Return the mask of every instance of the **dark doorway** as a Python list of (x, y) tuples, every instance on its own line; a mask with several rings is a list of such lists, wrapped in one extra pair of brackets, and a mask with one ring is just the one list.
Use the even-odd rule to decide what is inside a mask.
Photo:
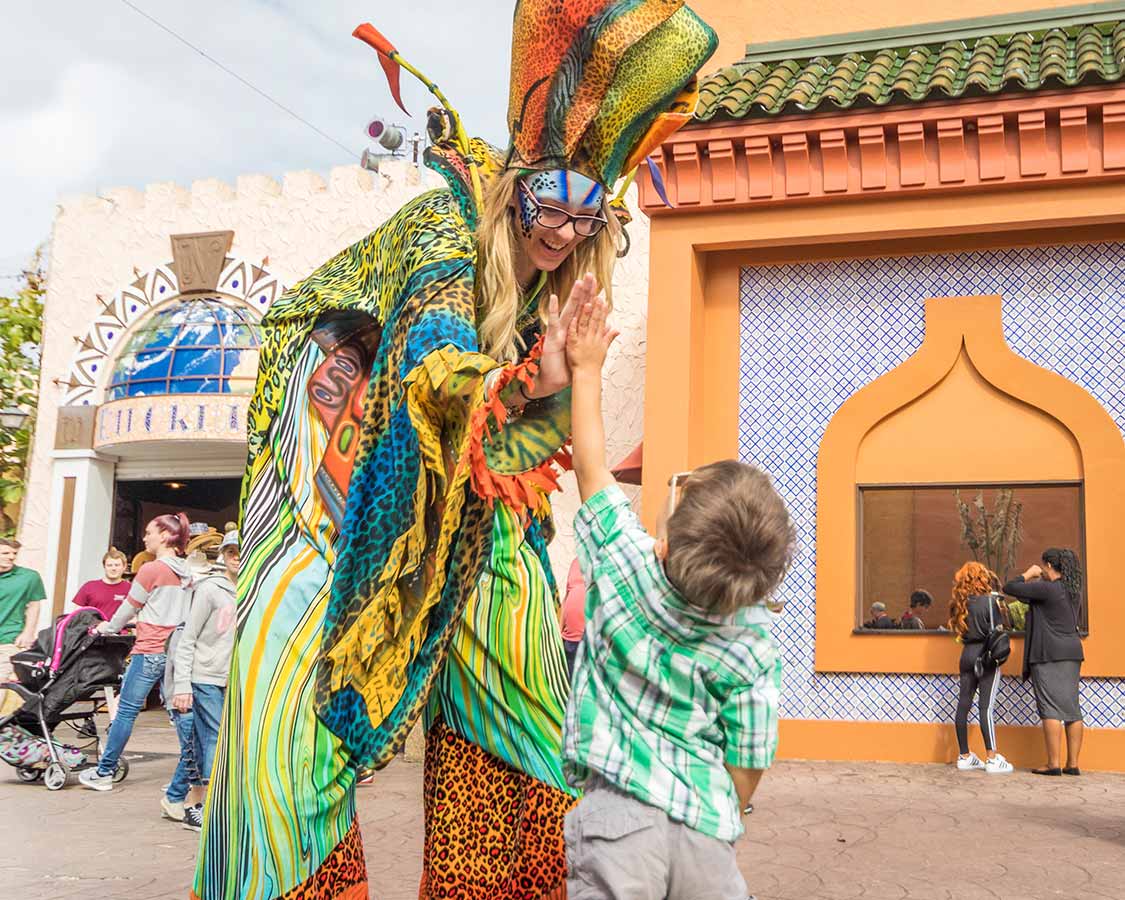
[(147, 523), (155, 516), (183, 511), (192, 524), (200, 523), (208, 525), (221, 533), (227, 523), (237, 521), (240, 482), (239, 478), (214, 478), (177, 480), (170, 478), (159, 480), (117, 481), (116, 486), (115, 511), (110, 543), (125, 553), (130, 559), (143, 548), (143, 532)]

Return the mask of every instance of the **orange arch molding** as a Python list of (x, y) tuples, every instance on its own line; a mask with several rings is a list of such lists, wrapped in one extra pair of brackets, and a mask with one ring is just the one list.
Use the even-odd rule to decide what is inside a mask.
[[(1088, 585), (1090, 636), (1086, 639), (1083, 675), (1109, 677), (1125, 676), (1125, 654), (1116, 651), (1125, 628), (1125, 608), (1113, 570), (1125, 544), (1122, 511), (1125, 507), (1125, 444), (1114, 421), (1092, 396), (1075, 384), (1014, 354), (1003, 339), (1000, 296), (930, 299), (925, 302), (926, 334), (921, 348), (899, 367), (863, 388), (842, 405), (828, 425), (821, 444), (817, 470), (816, 671), (845, 672), (956, 673), (959, 647), (947, 634), (854, 634), (858, 589), (858, 463), (864, 442), (877, 428), (885, 428), (908, 407), (940, 387), (966, 361), (984, 383), (975, 389), (981, 398), (994, 392), (1007, 409), (1058, 433), (1061, 439), (1031, 448), (1043, 454), (1041, 479), (1081, 476), (1085, 489), (1086, 576)], [(915, 454), (908, 462), (915, 482), (1027, 480), (1028, 453), (1009, 479), (975, 442), (961, 454)], [(1023, 648), (1017, 645), (1004, 671), (1018, 674)], [(902, 459), (888, 460), (888, 471), (902, 471)], [(1000, 445), (1019, 439), (997, 434)], [(949, 422), (934, 421), (933, 429), (948, 429)], [(881, 448), (886, 456), (896, 448), (893, 441)], [(871, 461), (865, 458), (863, 476), (871, 469)], [(1074, 447), (1080, 464), (1074, 472)]]

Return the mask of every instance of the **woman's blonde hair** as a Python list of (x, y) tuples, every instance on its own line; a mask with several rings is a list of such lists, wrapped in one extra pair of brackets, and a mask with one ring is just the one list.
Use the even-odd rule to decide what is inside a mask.
[(973, 596), (987, 596), (993, 589), (998, 577), (989, 569), (979, 562), (971, 561), (964, 564), (954, 576), (948, 626), (958, 637), (964, 637), (968, 630), (967, 611), (968, 599)]
[[(515, 218), (512, 202), (521, 174), (518, 170), (508, 170), (497, 176), (486, 188), (484, 206), (477, 228), (477, 262), (476, 285), (477, 323), (482, 352), (498, 361), (513, 362), (523, 348), (518, 333), (517, 322), (525, 299), (515, 274), (516, 247)], [(564, 305), (575, 281), (587, 272), (593, 273), (608, 303), (612, 306), (612, 274), (616, 260), (620, 227), (614, 215), (605, 207), (608, 224), (596, 236), (583, 240), (557, 269), (549, 275), (539, 299), (539, 320), (545, 323), (549, 297), (554, 293)]]

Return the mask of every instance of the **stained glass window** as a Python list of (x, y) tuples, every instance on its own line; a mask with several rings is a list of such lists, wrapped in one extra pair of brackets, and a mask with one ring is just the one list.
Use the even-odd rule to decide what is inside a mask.
[(116, 362), (110, 378), (106, 399), (110, 401), (138, 396), (177, 393), (221, 393), (250, 394), (253, 390), (260, 344), (258, 324), (249, 310), (236, 302), (213, 296), (203, 296), (183, 299), (158, 308), (131, 334)]

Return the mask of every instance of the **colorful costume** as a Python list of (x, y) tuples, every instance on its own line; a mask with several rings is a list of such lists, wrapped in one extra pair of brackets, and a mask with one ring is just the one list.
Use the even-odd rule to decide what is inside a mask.
[[(427, 163), (445, 176), (450, 189), (424, 194), (288, 292), (268, 313), (249, 434), (250, 464), (244, 483), (238, 632), (193, 894), (202, 900), (308, 897), (367, 898), (366, 874), (355, 814), (355, 773), (387, 764), (424, 711), (427, 719), (426, 839), (422, 897), (562, 897), (566, 891), (561, 817), (572, 801), (561, 772), (559, 747), (567, 684), (555, 586), (545, 550), (552, 533), (548, 497), (569, 431), (568, 393), (533, 402), (511, 421), (498, 396), (514, 378), (531, 385), (539, 353), (538, 298), (529, 295), (517, 325), (528, 352), (517, 364), (503, 365), (479, 352), (475, 231), (483, 188), (504, 166), (504, 154), (466, 135), (454, 110), (432, 110)], [(692, 113), (695, 72), (715, 49), (714, 33), (677, 0), (526, 0), (518, 5), (515, 20), (510, 164), (530, 168), (562, 165), (609, 185)], [(373, 27), (361, 26), (356, 35), (377, 49), (396, 98), (400, 67), (417, 74)]]

